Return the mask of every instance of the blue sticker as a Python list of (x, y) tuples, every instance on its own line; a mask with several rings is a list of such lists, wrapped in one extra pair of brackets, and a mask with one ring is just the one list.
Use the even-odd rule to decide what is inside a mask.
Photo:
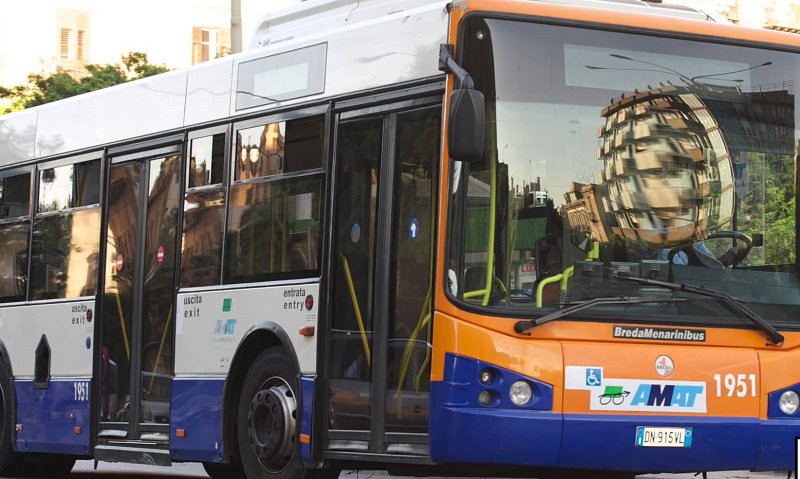
[(87, 349), (90, 349), (91, 347), (92, 342), (91, 337), (87, 337), (85, 343)]
[(353, 243), (357, 243), (360, 239), (361, 235), (361, 229), (360, 224), (356, 223), (352, 225), (350, 233), (350, 238)]
[(411, 239), (415, 239), (419, 236), (420, 232), (420, 223), (418, 219), (413, 217), (409, 225), (409, 236)]
[(602, 369), (596, 368), (586, 368), (586, 386), (600, 386), (602, 383)]

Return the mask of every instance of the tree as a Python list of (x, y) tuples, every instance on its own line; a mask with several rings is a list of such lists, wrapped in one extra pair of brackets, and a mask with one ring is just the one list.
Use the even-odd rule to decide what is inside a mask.
[(130, 52), (121, 56), (121, 63), (104, 65), (92, 64), (86, 66), (87, 75), (77, 80), (67, 73), (61, 72), (51, 74), (35, 73), (29, 75), (27, 84), (5, 88), (0, 86), (0, 99), (7, 99), (11, 101), (11, 108), (0, 109), (0, 115), (44, 104), (96, 90), (169, 71), (165, 65), (156, 65), (149, 63), (146, 53), (138, 52)]

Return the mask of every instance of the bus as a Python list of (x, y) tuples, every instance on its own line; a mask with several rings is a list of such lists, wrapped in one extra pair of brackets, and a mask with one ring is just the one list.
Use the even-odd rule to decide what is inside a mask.
[(342, 469), (382, 469), (394, 474), (585, 477), (727, 470), (793, 470), (800, 427), (800, 253), (798, 187), (800, 36), (721, 23), (696, 10), (630, 0), (314, 0), (266, 17), (247, 52), (0, 117), (0, 338), (0, 475), (64, 475), (77, 459), (162, 465), (200, 461), (210, 476), (283, 479), (336, 477)]

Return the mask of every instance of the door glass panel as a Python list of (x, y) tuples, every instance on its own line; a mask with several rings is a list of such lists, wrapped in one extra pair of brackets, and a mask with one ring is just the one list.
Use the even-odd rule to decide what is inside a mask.
[(139, 202), (140, 163), (112, 166), (110, 173), (110, 183), (108, 199), (108, 222), (106, 235), (105, 286), (103, 301), (102, 336), (100, 378), (101, 403), (99, 410), (102, 421), (128, 421), (130, 396), (130, 369), (133, 309), (134, 275), (136, 256), (137, 211)]
[(223, 187), (211, 189), (203, 189), (186, 193), (184, 203), (181, 273), (181, 287), (188, 287), (212, 285), (219, 284), (220, 280), (222, 252), (222, 238), (224, 226), (225, 210), (225, 192)]
[(338, 138), (336, 184), (335, 239), (333, 255), (333, 295), (331, 337), (331, 410), (330, 425), (332, 429), (348, 429), (369, 430), (371, 425), (371, 369), (373, 317), (372, 297), (377, 201), (382, 140), (382, 118), (353, 121), (341, 124)]
[(0, 270), (4, 273), (0, 275), (0, 303), (20, 301), (25, 301), (27, 282), (28, 245), (30, 233), (30, 222), (26, 220), (18, 222), (5, 224), (0, 224), (0, 244), (4, 245), (0, 252)]
[(180, 156), (172, 156), (150, 161), (143, 273), (142, 322), (143, 332), (141, 378), (142, 401), (140, 410), (142, 423), (169, 424), (169, 404), (173, 363), (173, 329), (172, 325), (177, 218), (180, 196), (179, 180), (180, 172)]
[(80, 297), (96, 294), (96, 284), (101, 222), (101, 212), (99, 207), (40, 217), (34, 220), (31, 269), (31, 289), (30, 296), (32, 300)]
[(392, 228), (392, 245), (391, 310), (394, 314), (388, 317), (388, 353), (386, 411), (386, 431), (391, 432), (405, 432), (426, 433), (428, 429), (428, 405), (430, 385), (431, 336), (432, 328), (432, 257), (434, 244), (436, 169), (439, 150), (440, 108), (436, 107), (398, 114), (395, 150), (395, 194)]

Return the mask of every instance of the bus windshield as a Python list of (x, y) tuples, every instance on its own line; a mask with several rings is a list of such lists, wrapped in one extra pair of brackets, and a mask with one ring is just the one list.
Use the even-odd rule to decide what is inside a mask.
[(471, 163), (452, 161), (451, 172), (447, 289), (459, 301), (505, 314), (546, 313), (563, 305), (603, 297), (640, 297), (665, 301), (618, 302), (591, 310), (592, 314), (610, 314), (625, 320), (643, 319), (689, 323), (735, 321), (739, 315), (716, 299), (619, 278), (625, 276), (702, 286), (736, 297), (758, 314), (780, 327), (800, 326), (800, 283), (798, 279), (796, 221), (798, 127), (795, 88), (800, 67), (798, 54), (786, 51), (499, 19), (473, 17), (466, 20), (461, 32), (461, 62), (486, 98), (486, 142), (483, 160)]

